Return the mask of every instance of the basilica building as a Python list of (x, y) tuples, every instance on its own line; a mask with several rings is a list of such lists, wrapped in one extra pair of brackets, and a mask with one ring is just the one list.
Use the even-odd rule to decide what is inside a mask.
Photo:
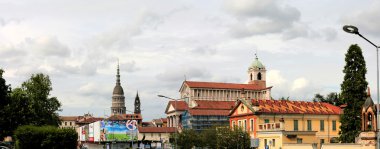
[(167, 114), (168, 122), (168, 127), (188, 128), (200, 131), (206, 128), (216, 125), (228, 125), (228, 115), (230, 110), (234, 107), (235, 103), (241, 96), (243, 94), (250, 98), (263, 100), (266, 99), (271, 99), (271, 88), (266, 85), (266, 67), (261, 63), (256, 55), (251, 65), (248, 67), (247, 72), (248, 83), (234, 83), (212, 82), (195, 81), (185, 80), (182, 84), (179, 90), (181, 98), (175, 101), (169, 101), (165, 113)]

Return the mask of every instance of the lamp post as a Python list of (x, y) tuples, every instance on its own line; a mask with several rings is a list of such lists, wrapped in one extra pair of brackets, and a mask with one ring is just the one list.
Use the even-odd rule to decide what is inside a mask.
[(170, 99), (170, 100), (174, 100), (175, 102), (175, 106), (174, 111), (175, 109), (174, 113), (175, 111), (175, 118), (176, 116), (175, 120), (175, 137), (174, 135), (175, 143), (175, 147), (174, 148), (176, 149), (177, 147), (177, 131), (178, 133), (177, 129), (178, 125), (178, 121), (176, 115), (178, 114), (176, 114), (177, 112), (177, 100), (179, 99), (175, 99), (162, 95), (158, 95), (158, 97)]
[(377, 139), (377, 148), (380, 149), (379, 130), (379, 99), (380, 101), (379, 96), (379, 59), (378, 52), (380, 47), (376, 45), (372, 42), (359, 33), (358, 28), (354, 26), (350, 25), (345, 25), (344, 27), (343, 25), (343, 30), (348, 33), (359, 35), (360, 37), (364, 39), (368, 42), (374, 46), (375, 46), (376, 50), (377, 68), (377, 111), (376, 109), (377, 117), (376, 116), (377, 123), (377, 127), (376, 131)]

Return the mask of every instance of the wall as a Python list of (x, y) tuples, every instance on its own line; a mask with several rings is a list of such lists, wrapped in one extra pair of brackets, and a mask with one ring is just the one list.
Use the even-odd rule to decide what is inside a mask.
[(321, 149), (374, 149), (377, 147), (373, 146), (365, 146), (358, 144), (324, 144)]
[(283, 145), (282, 149), (313, 149), (312, 144), (283, 144)]

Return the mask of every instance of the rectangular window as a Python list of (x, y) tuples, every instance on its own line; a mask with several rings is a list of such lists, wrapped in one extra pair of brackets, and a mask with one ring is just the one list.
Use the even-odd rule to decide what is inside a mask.
[(70, 122), (70, 127), (72, 124), (72, 122)]
[(298, 144), (302, 144), (302, 138), (297, 138), (297, 142)]
[(65, 126), (67, 126), (67, 122), (65, 122)]
[(324, 120), (320, 120), (320, 131), (324, 131)]
[(254, 120), (252, 119), (250, 119), (250, 130), (253, 131), (254, 131)]
[(298, 120), (294, 120), (294, 131), (298, 131)]
[(312, 121), (311, 120), (307, 120), (307, 129), (308, 131), (312, 131)]
[(275, 139), (272, 139), (272, 146), (275, 147)]
[(267, 139), (264, 139), (264, 147), (268, 146), (267, 145)]
[(321, 139), (320, 142), (320, 144), (324, 144), (325, 143), (324, 139)]
[(269, 119), (265, 119), (264, 121), (265, 123), (269, 123)]
[(244, 124), (243, 129), (245, 132), (247, 129), (247, 123), (246, 122), (248, 121), (244, 120), (244, 123), (243, 126)]
[(335, 131), (336, 131), (336, 120), (333, 120), (332, 123), (332, 130)]

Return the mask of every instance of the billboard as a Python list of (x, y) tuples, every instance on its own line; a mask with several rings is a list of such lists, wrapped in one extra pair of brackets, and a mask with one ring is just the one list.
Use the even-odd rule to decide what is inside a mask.
[(100, 121), (100, 141), (126, 141), (137, 140), (138, 135), (137, 122), (136, 120), (115, 121), (104, 120), (102, 121)]

